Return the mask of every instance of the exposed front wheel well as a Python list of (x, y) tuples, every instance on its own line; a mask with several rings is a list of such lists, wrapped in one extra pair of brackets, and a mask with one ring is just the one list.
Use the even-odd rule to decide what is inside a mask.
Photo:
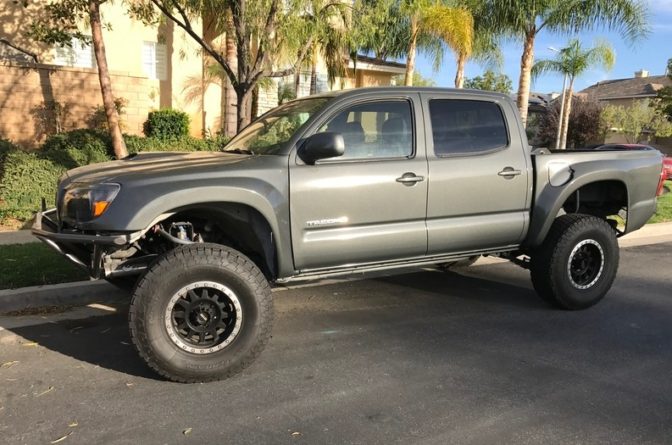
[(268, 279), (276, 279), (278, 269), (276, 253), (271, 226), (264, 216), (257, 210), (247, 205), (235, 203), (206, 203), (174, 209), (170, 216), (159, 223), (166, 231), (172, 224), (189, 223), (193, 226), (193, 234), (198, 237), (199, 241), (224, 245), (235, 249), (250, 258), (262, 271)]

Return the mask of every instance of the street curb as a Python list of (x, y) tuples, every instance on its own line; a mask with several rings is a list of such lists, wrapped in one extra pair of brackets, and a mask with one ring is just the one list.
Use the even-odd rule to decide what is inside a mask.
[(131, 295), (105, 281), (84, 281), (78, 282), (40, 286), (36, 286), (10, 290), (0, 290), (0, 314), (10, 312), (42, 307), (55, 306), (81, 306), (93, 303), (101, 303), (128, 300)]
[[(10, 290), (0, 290), (0, 314), (34, 308), (53, 306), (82, 306), (93, 303), (118, 302), (128, 301), (131, 297), (128, 293), (103, 280), (98, 281), (88, 281), (29, 287)], [(647, 230), (641, 230), (628, 235), (619, 240), (620, 248), (626, 248), (659, 243), (672, 242), (672, 223), (662, 223), (653, 225)], [(336, 284), (340, 282), (373, 277), (358, 274), (354, 276), (330, 279), (285, 286), (274, 287), (274, 292), (298, 288), (331, 284)], [(492, 257), (482, 257), (474, 266), (502, 263), (507, 261), (500, 258)]]

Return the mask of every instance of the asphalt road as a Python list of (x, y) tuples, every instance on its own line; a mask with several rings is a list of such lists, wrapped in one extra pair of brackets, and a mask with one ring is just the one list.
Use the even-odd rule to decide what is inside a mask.
[(275, 292), (277, 316), (273, 339), (258, 361), (240, 375), (218, 383), (195, 385), (174, 384), (155, 378), (138, 358), (128, 338), (124, 308), (109, 316), (60, 321), (48, 314), (43, 323), (0, 333), (0, 443), (48, 444), (62, 438), (61, 444), (87, 443), (319, 444), (334, 443), (384, 444), (509, 443), (670, 443), (672, 438), (672, 243), (624, 249), (618, 280), (607, 298), (593, 310), (566, 312), (549, 309), (533, 293), (526, 272), (509, 264), (477, 266), (458, 273), (423, 271), (404, 275)]

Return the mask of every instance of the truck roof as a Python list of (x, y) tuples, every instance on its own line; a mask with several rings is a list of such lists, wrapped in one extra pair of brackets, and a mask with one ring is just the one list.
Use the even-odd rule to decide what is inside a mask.
[(449, 93), (457, 95), (467, 95), (471, 96), (478, 95), (490, 97), (496, 97), (502, 99), (511, 100), (507, 94), (496, 92), (471, 89), (443, 88), (439, 87), (386, 86), (384, 87), (366, 87), (350, 89), (330, 91), (310, 96), (311, 98), (318, 97), (326, 97), (330, 98), (337, 97), (358, 96), (381, 92), (412, 93)]

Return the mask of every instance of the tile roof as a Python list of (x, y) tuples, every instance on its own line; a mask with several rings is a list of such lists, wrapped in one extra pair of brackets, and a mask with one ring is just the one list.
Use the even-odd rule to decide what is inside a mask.
[(624, 98), (643, 98), (655, 96), (660, 89), (667, 86), (672, 86), (672, 79), (664, 75), (659, 76), (637, 77), (633, 78), (609, 80), (599, 82), (579, 92), (579, 94), (591, 100), (606, 100)]

